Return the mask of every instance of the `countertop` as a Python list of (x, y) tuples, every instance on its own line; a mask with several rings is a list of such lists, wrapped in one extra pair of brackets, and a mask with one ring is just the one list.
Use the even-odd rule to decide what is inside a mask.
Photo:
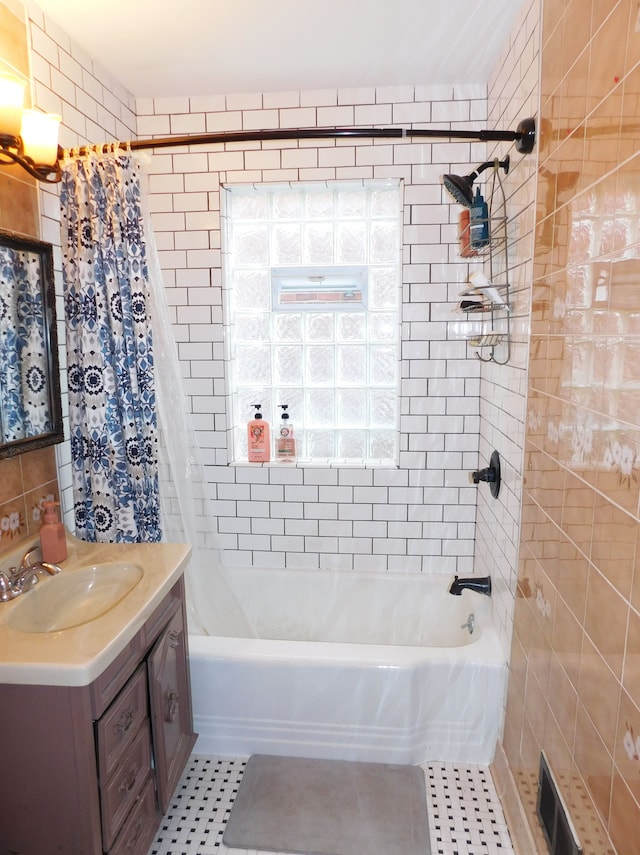
[[(60, 631), (37, 633), (18, 631), (10, 626), (8, 620), (12, 609), (33, 592), (28, 591), (10, 602), (0, 602), (0, 683), (29, 685), (86, 686), (97, 678), (133, 638), (185, 570), (192, 548), (184, 544), (105, 544), (87, 543), (67, 535), (68, 557), (60, 565), (65, 575), (84, 567), (118, 561), (139, 565), (143, 570), (143, 577), (124, 598), (105, 614), (87, 623)], [(30, 544), (29, 540), (19, 546), (17, 557), (3, 556), (2, 568), (18, 562)], [(55, 577), (43, 577), (37, 584), (55, 583)], [(37, 538), (32, 545), (38, 545)]]

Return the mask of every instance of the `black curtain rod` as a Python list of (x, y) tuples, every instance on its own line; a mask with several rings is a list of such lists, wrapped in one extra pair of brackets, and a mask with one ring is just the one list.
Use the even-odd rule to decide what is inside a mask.
[[(169, 147), (258, 141), (281, 140), (352, 138), (420, 138), (515, 142), (517, 150), (522, 153), (530, 153), (535, 143), (535, 119), (529, 118), (520, 122), (516, 131), (464, 130), (441, 129), (367, 128), (308, 128), (225, 132), (174, 136), (132, 141), (128, 143), (120, 143), (121, 147), (133, 150), (144, 150)], [(91, 147), (80, 147), (80, 153), (91, 151)]]

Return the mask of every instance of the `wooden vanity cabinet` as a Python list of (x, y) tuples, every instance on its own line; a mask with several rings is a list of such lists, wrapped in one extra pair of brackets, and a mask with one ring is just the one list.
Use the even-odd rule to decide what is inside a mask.
[(126, 648), (96, 680), (87, 687), (0, 685), (0, 735), (3, 745), (0, 755), (0, 855), (47, 855), (61, 852), (70, 855), (146, 855), (194, 744), (188, 663), (183, 579), (179, 580)]

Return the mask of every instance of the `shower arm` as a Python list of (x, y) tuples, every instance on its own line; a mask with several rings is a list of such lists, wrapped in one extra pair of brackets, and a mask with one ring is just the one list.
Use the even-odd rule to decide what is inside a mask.
[[(524, 154), (530, 153), (534, 147), (536, 134), (535, 119), (527, 118), (520, 122), (516, 131), (439, 129), (371, 128), (310, 128), (238, 131), (172, 136), (116, 143), (118, 147), (127, 150), (146, 150), (169, 147), (280, 140), (322, 139), (337, 138), (428, 138), (458, 140), (473, 140), (491, 142), (506, 141), (515, 142), (517, 151)], [(102, 149), (111, 151), (113, 144), (109, 143), (102, 146), (85, 146), (73, 150), (83, 154)]]
[[(466, 178), (470, 180), (473, 185), (476, 179), (481, 173), (490, 168), (496, 168), (496, 160), (491, 160), (493, 161), (488, 161), (477, 167), (473, 172), (469, 174)], [(506, 169), (508, 172), (509, 164), (508, 158), (502, 163), (498, 163), (498, 166), (503, 166), (503, 163), (507, 163), (506, 164)]]

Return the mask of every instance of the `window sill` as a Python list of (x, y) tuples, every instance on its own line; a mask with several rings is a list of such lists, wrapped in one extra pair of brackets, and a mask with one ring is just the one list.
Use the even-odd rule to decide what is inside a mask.
[(352, 461), (344, 459), (319, 459), (309, 460), (299, 459), (295, 461), (280, 461), (272, 460), (266, 463), (258, 462), (250, 462), (246, 459), (239, 459), (231, 461), (228, 465), (234, 467), (250, 467), (267, 468), (271, 467), (280, 468), (324, 469), (329, 468), (352, 469), (398, 469), (398, 465), (395, 461), (386, 459), (379, 459), (363, 461)]

